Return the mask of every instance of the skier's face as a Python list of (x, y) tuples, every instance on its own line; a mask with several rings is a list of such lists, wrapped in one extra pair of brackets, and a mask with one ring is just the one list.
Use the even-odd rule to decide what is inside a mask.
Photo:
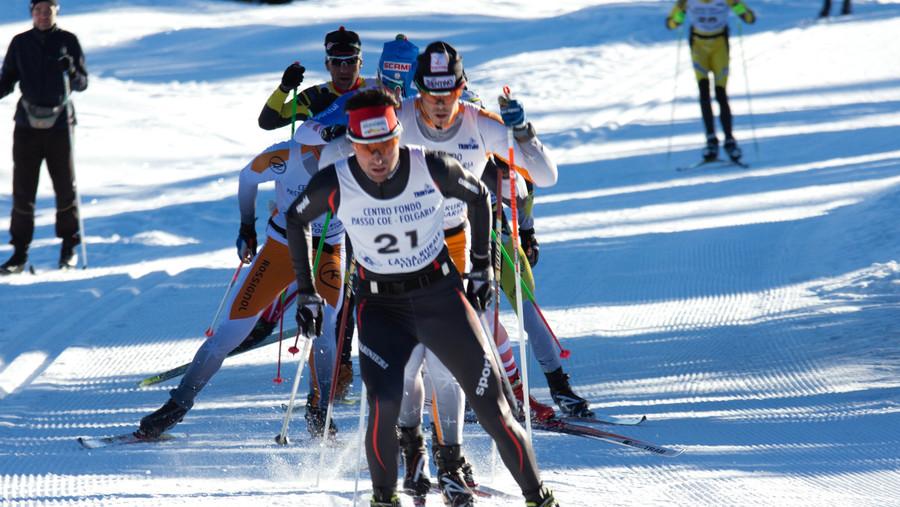
[(330, 74), (334, 85), (341, 91), (349, 90), (356, 82), (359, 76), (362, 61), (360, 56), (351, 56), (347, 57), (328, 57), (326, 60), (326, 67)]
[(395, 168), (399, 160), (399, 152), (400, 140), (398, 136), (385, 141), (371, 144), (351, 143), (359, 164), (363, 171), (370, 179), (376, 183), (382, 183), (388, 178)]
[(459, 87), (446, 95), (435, 95), (425, 92), (420, 93), (421, 100), (419, 101), (423, 111), (428, 119), (436, 128), (441, 129), (449, 127), (459, 108), (459, 99), (462, 93), (462, 87)]
[(38, 2), (31, 11), (34, 28), (43, 31), (50, 29), (56, 22), (58, 7), (48, 2)]

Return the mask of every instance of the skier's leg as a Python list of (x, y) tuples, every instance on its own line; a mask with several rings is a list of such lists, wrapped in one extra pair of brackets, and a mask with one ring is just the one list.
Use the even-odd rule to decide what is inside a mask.
[(403, 394), (397, 426), (409, 428), (421, 425), (425, 396), (425, 392), (422, 372), (424, 363), (425, 347), (419, 343), (413, 349), (404, 371), (404, 379)]

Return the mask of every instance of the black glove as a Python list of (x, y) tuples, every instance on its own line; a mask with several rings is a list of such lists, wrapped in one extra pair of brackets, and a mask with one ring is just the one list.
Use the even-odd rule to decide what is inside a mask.
[(241, 222), (239, 233), (236, 243), (237, 250), (239, 258), (244, 263), (249, 264), (255, 256), (257, 252), (257, 237), (254, 224)]
[(533, 268), (538, 263), (540, 247), (539, 243), (536, 238), (534, 228), (528, 229), (519, 229), (520, 245), (525, 254), (529, 263)]
[(485, 269), (473, 270), (467, 274), (468, 284), (466, 291), (466, 297), (475, 309), (479, 311), (485, 311), (491, 298), (491, 282), (493, 279), (493, 271), (490, 267)]
[(346, 134), (347, 128), (345, 125), (336, 124), (338, 125), (333, 125), (323, 128), (320, 132), (321, 137), (326, 143), (330, 142), (335, 139)]
[(305, 69), (299, 62), (295, 62), (286, 68), (283, 74), (280, 86), (282, 91), (286, 92), (299, 86), (302, 82)]
[(70, 74), (70, 73), (74, 72), (74, 61), (71, 55), (66, 54), (59, 57), (58, 62), (58, 66), (59, 70)]
[(307, 294), (301, 293), (297, 295), (296, 310), (296, 321), (300, 332), (310, 339), (319, 336), (322, 331), (324, 302), (318, 294)]

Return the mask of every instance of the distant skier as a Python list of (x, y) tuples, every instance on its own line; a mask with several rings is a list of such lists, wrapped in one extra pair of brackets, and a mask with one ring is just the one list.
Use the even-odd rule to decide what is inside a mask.
[[(832, 0), (824, 0), (822, 9), (819, 14), (820, 18), (828, 17), (830, 14)], [(851, 4), (851, 0), (842, 0), (842, 8), (840, 14), (843, 15), (848, 15), (852, 13)]]
[(746, 23), (751, 24), (756, 20), (755, 14), (740, 0), (678, 0), (666, 20), (666, 26), (671, 30), (676, 28), (684, 22), (686, 14), (690, 19), (690, 30), (689, 41), (695, 73), (698, 82), (700, 107), (706, 135), (706, 146), (703, 152), (704, 161), (712, 161), (718, 158), (719, 142), (715, 131), (709, 84), (709, 73), (713, 74), (715, 85), (715, 94), (719, 107), (720, 120), (724, 136), (724, 148), (729, 158), (734, 161), (740, 161), (742, 154), (732, 133), (732, 115), (726, 91), (726, 86), (729, 74), (729, 41), (728, 14), (729, 8)]
[(451, 196), (468, 204), (472, 231), (472, 296), (482, 301), (488, 297), (491, 277), (489, 192), (483, 184), (452, 158), (415, 147), (401, 147), (399, 139), (402, 129), (395, 114), (396, 99), (384, 90), (370, 90), (352, 97), (346, 105), (350, 118), (348, 131), (355, 155), (319, 171), (288, 213), (288, 237), (299, 289), (297, 319), (299, 328), (312, 330), (321, 318), (321, 300), (313, 288), (305, 228), (309, 222), (329, 209), (342, 219), (353, 242), (359, 268), (356, 286), (361, 370), (371, 408), (365, 443), (373, 489), (372, 506), (393, 507), (401, 505), (396, 495), (398, 446), (396, 427), (403, 391), (404, 366), (418, 342), (430, 348), (460, 383), (486, 431), (495, 440), (502, 457), (530, 506), (552, 507), (557, 505), (552, 493), (542, 486), (533, 449), (502, 395), (499, 369), (486, 343), (474, 310), (463, 293), (463, 285), (444, 242), (443, 200)]

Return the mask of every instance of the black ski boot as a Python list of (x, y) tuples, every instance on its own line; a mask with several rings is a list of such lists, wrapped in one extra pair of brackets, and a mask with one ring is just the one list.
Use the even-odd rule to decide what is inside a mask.
[(135, 436), (142, 439), (153, 439), (157, 438), (163, 433), (170, 429), (183, 420), (183, 418), (189, 409), (183, 407), (170, 398), (161, 408), (141, 419), (139, 429), (133, 433)]
[(80, 243), (80, 239), (77, 235), (71, 238), (65, 238), (62, 243), (58, 265), (59, 269), (64, 270), (71, 269), (77, 266), (78, 259), (75, 250)]
[[(311, 393), (307, 399), (305, 418), (307, 423), (307, 428), (312, 437), (321, 438), (324, 434), (326, 414), (326, 410), (319, 407), (315, 394)], [(329, 423), (329, 437), (334, 438), (338, 430), (333, 419)]]
[(705, 162), (709, 162), (717, 160), (718, 156), (718, 149), (719, 147), (718, 140), (715, 136), (711, 136), (707, 138), (707, 143), (702, 153), (703, 159)]
[(27, 252), (27, 248), (22, 248), (16, 247), (12, 256), (0, 266), (0, 276), (4, 275), (17, 274), (23, 272), (26, 266), (28, 258)]
[(526, 507), (559, 507), (558, 503), (554, 497), (552, 491), (548, 488), (541, 486), (537, 492), (533, 494), (526, 495)]
[(399, 498), (393, 490), (386, 490), (382, 488), (374, 488), (373, 494), (370, 501), (370, 507), (400, 507), (401, 505)]
[(727, 138), (724, 143), (724, 149), (730, 159), (734, 162), (739, 163), (742, 156), (742, 150), (738, 147), (736, 142), (734, 138)]
[(553, 401), (559, 406), (561, 412), (565, 415), (579, 417), (593, 417), (594, 413), (590, 410), (588, 401), (574, 393), (569, 382), (569, 377), (561, 368), (545, 374)]
[(415, 427), (398, 427), (398, 437), (405, 470), (403, 482), (403, 492), (413, 497), (414, 505), (424, 505), (426, 496), (431, 488), (431, 482), (428, 475), (427, 455), (423, 436), (419, 425)]
[(264, 318), (260, 318), (256, 323), (253, 329), (239, 346), (240, 347), (250, 347), (272, 334), (278, 321), (270, 322)]
[(434, 460), (437, 466), (438, 474), (438, 485), (441, 491), (446, 506), (453, 507), (469, 507), (474, 505), (473, 495), (462, 476), (461, 467), (464, 462), (459, 445), (433, 445)]

